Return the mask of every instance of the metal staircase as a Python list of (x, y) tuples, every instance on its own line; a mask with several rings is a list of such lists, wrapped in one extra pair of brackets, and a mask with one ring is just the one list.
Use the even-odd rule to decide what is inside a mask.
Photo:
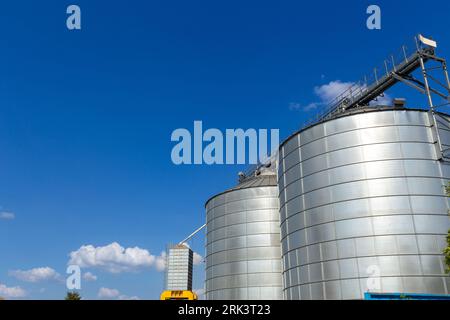
[[(435, 55), (436, 41), (418, 35), (415, 39), (412, 52), (405, 44), (396, 60), (393, 55), (383, 63), (382, 67), (374, 68), (370, 77), (366, 77), (361, 81), (353, 84), (327, 104), (324, 109), (303, 126), (306, 127), (331, 118), (347, 110), (369, 106), (371, 102), (382, 96), (384, 92), (396, 84), (401, 82), (427, 96), (432, 126), (435, 132), (435, 137), (438, 153), (438, 159), (450, 161), (450, 141), (442, 141), (441, 134), (442, 130), (450, 131), (450, 119), (440, 114), (436, 109), (450, 105), (450, 82), (445, 59)], [(413, 72), (420, 69), (421, 78), (414, 77)], [(435, 104), (436, 97), (440, 100), (440, 104)], [(440, 71), (440, 75), (435, 74)]]

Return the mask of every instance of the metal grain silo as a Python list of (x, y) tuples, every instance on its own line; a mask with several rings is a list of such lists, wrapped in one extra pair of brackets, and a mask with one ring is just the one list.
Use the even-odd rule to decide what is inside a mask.
[(280, 231), (278, 191), (275, 171), (264, 170), (245, 179), (234, 188), (219, 194), (209, 199), (206, 203), (207, 228), (206, 243), (206, 299), (212, 300), (223, 299), (232, 300), (249, 299), (253, 300), (262, 299), (282, 299)]
[[(431, 113), (421, 110), (384, 108), (366, 108), (344, 113), (293, 134), (280, 147), (280, 161), (278, 175), (283, 265), (283, 290), (286, 299), (362, 299), (365, 292), (396, 292), (442, 294), (450, 294), (450, 279), (445, 273), (442, 251), (445, 246), (445, 237), (450, 226), (448, 214), (449, 205), (444, 188), (450, 176), (450, 164), (439, 159), (438, 141), (443, 146), (450, 145), (449, 116), (437, 113), (439, 125), (435, 127)], [(440, 126), (438, 138), (436, 128)]]

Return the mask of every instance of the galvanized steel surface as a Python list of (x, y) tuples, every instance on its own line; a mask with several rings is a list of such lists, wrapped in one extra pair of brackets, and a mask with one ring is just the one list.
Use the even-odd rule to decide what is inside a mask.
[(166, 290), (185, 290), (192, 291), (193, 256), (193, 251), (187, 246), (178, 244), (169, 248), (167, 258), (166, 283)]
[(206, 298), (215, 300), (220, 299), (233, 300), (248, 299), (252, 300), (265, 299), (282, 299), (280, 232), (278, 190), (274, 176), (265, 176), (256, 177), (252, 183), (246, 182), (246, 187), (239, 187), (211, 198), (206, 205), (207, 225), (206, 248)]
[[(434, 129), (431, 125), (430, 115), (426, 112), (414, 110), (383, 110), (349, 115), (315, 125), (290, 137), (280, 148), (280, 161), (278, 174), (283, 264), (284, 298), (289, 299), (362, 299), (365, 291), (450, 294), (450, 279), (444, 272), (442, 251), (445, 246), (445, 237), (450, 226), (448, 213), (449, 206), (444, 187), (450, 176), (450, 165), (437, 160)], [(450, 141), (450, 132), (441, 133), (446, 141)]]

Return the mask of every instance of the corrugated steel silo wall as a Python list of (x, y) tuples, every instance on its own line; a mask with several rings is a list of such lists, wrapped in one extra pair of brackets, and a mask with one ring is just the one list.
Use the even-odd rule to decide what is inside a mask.
[(211, 199), (206, 205), (207, 219), (206, 254), (206, 299), (211, 300), (225, 299), (230, 300), (252, 299), (250, 300), (267, 299), (274, 300), (282, 298), (280, 231), (278, 193), (278, 186), (264, 186), (235, 190), (221, 194)]
[[(362, 299), (369, 286), (373, 292), (397, 292), (450, 294), (450, 278), (445, 275), (442, 252), (450, 222), (448, 215), (449, 204), (443, 188), (450, 176), (450, 168), (448, 163), (437, 161), (436, 152), (429, 113), (413, 110), (388, 110), (349, 115), (316, 125), (290, 137), (280, 148), (279, 182), (283, 270), (283, 290), (285, 299)], [(444, 132), (444, 141), (450, 141), (450, 132)]]

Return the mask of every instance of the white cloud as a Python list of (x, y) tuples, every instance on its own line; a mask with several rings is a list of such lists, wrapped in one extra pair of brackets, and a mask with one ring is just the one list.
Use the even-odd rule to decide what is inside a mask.
[[(292, 102), (288, 105), (290, 110), (301, 110), (305, 112), (313, 110), (326, 105), (333, 100), (339, 95), (346, 91), (353, 86), (353, 90), (357, 90), (361, 87), (352, 82), (343, 82), (339, 80), (335, 80), (323, 85), (314, 87), (314, 91), (315, 95), (319, 98), (319, 101), (313, 102), (306, 105), (301, 104), (296, 102)], [(370, 105), (391, 105), (392, 98), (385, 94), (380, 96), (370, 103)]]
[(378, 97), (374, 100), (370, 102), (370, 105), (391, 105), (392, 103), (392, 96), (391, 98), (388, 94), (384, 93), (383, 95)]
[(292, 110), (300, 110), (307, 111), (315, 109), (321, 105), (321, 103), (311, 103), (305, 106), (301, 105), (300, 103), (292, 102), (289, 105), (289, 109)]
[[(137, 271), (143, 268), (153, 267), (158, 271), (164, 271), (166, 268), (166, 252), (163, 251), (159, 256), (152, 255), (148, 250), (137, 247), (131, 248), (125, 248), (116, 242), (109, 244), (110, 245), (95, 247), (92, 245), (87, 245), (81, 246), (78, 250), (73, 251), (69, 254), (70, 258), (68, 264), (72, 264), (80, 266), (82, 268), (98, 268), (113, 273), (130, 272)], [(203, 263), (203, 257), (200, 255), (194, 252), (193, 257), (193, 263), (196, 265)]]
[(2, 211), (4, 212), (0, 212), (0, 219), (7, 220), (11, 220), (15, 219), (15, 214), (11, 212)]
[(204, 300), (205, 298), (205, 289), (203, 288), (199, 288), (201, 289), (196, 289), (192, 290), (197, 294), (199, 300)]
[(117, 289), (113, 289), (102, 287), (101, 287), (98, 292), (98, 297), (100, 298), (104, 298), (108, 299), (115, 298), (119, 297), (120, 293)]
[(164, 271), (166, 267), (167, 254), (164, 250), (163, 252), (161, 252), (160, 256), (156, 257), (155, 264), (156, 269), (159, 271)]
[(35, 268), (28, 270), (13, 270), (9, 272), (9, 275), (26, 282), (30, 282), (34, 283), (43, 281), (54, 280), (61, 280), (61, 276), (53, 269), (49, 267), (41, 267), (39, 268)]
[(118, 300), (142, 300), (137, 296), (132, 296), (120, 295), (118, 298)]
[(70, 259), (68, 264), (75, 264), (81, 267), (87, 267), (100, 268), (112, 273), (135, 271), (141, 268), (152, 266), (155, 262), (155, 256), (151, 255), (149, 251), (138, 247), (130, 248), (125, 248), (116, 242), (109, 244), (110, 245), (95, 247), (92, 245), (86, 245), (82, 246), (77, 250), (70, 253)]
[(95, 281), (97, 280), (97, 276), (91, 273), (91, 272), (87, 272), (83, 274), (82, 278), (87, 281)]
[(320, 99), (322, 103), (326, 103), (331, 101), (332, 100), (337, 96), (343, 92), (347, 90), (352, 86), (355, 84), (351, 82), (342, 82), (339, 80), (335, 80), (337, 81), (332, 81), (327, 84), (325, 84), (321, 86), (317, 86), (314, 88), (314, 92)]
[(308, 111), (316, 109), (320, 106), (324, 104), (320, 103), (309, 103), (309, 104), (303, 107), (302, 110), (304, 111)]
[(195, 265), (199, 265), (203, 263), (203, 257), (199, 254), (195, 252), (193, 254), (193, 264)]
[(98, 297), (104, 299), (108, 299), (113, 300), (111, 299), (124, 300), (139, 300), (141, 299), (137, 296), (129, 296), (121, 294), (120, 295), (120, 290), (103, 287), (101, 287), (98, 292)]
[(5, 285), (0, 283), (0, 296), (2, 296), (6, 298), (21, 298), (26, 296), (27, 294), (27, 292), (23, 289), (22, 288), (17, 286), (15, 287), (8, 287)]

